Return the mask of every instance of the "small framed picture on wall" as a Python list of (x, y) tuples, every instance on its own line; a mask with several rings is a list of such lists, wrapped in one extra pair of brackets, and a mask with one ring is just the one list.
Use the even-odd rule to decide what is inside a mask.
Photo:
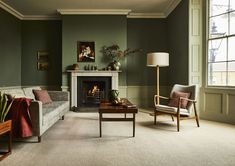
[(77, 44), (77, 61), (80, 62), (95, 62), (95, 42), (91, 41), (78, 41)]
[(37, 56), (37, 69), (40, 70), (48, 70), (49, 68), (49, 52), (47, 51), (38, 51)]

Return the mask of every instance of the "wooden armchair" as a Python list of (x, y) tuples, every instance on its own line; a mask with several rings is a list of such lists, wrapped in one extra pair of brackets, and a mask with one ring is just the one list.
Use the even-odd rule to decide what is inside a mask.
[[(195, 85), (191, 86), (188, 86), (176, 84), (172, 88), (169, 99), (168, 97), (159, 96), (155, 95), (154, 98), (155, 109), (154, 112), (154, 124), (156, 124), (156, 119), (157, 115), (163, 114), (167, 114), (171, 116), (173, 121), (174, 121), (173, 115), (177, 117), (177, 131), (179, 131), (180, 127), (180, 120), (183, 119), (192, 119), (192, 118), (196, 119), (197, 126), (199, 127), (199, 119), (196, 108), (196, 87)], [(169, 105), (165, 105), (157, 104), (156, 102), (158, 97), (161, 99), (170, 100)], [(180, 94), (178, 93), (188, 95), (188, 99), (187, 97), (182, 97), (174, 95), (176, 94)], [(189, 116), (191, 115), (192, 105), (194, 109), (195, 116), (193, 117)], [(177, 102), (172, 104), (172, 103), (173, 100)]]

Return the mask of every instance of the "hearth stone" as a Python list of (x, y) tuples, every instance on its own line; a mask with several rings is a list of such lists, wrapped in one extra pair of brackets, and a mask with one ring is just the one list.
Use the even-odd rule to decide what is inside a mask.
[(75, 109), (75, 106), (72, 110), (73, 112), (82, 113), (91, 113), (98, 112), (98, 107), (91, 107), (85, 106), (87, 107), (76, 107)]

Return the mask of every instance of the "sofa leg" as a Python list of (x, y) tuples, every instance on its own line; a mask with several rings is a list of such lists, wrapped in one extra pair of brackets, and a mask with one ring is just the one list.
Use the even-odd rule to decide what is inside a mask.
[(64, 120), (64, 114), (61, 118), (61, 120)]
[(38, 136), (38, 143), (42, 142), (41, 141), (41, 136)]

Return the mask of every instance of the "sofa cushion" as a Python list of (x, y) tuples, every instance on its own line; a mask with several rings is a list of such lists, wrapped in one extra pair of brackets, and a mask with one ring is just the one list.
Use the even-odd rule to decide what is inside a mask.
[(35, 90), (34, 88), (33, 92), (35, 96), (35, 99), (41, 101), (43, 105), (44, 104), (52, 103), (52, 101), (47, 91), (48, 90)]
[(14, 88), (16, 89), (4, 89), (0, 90), (2, 93), (10, 94), (12, 96), (16, 98), (21, 98), (26, 97), (22, 89), (18, 88)]
[(26, 97), (29, 98), (33, 99), (34, 101), (35, 99), (35, 97), (33, 93), (33, 89), (37, 90), (41, 90), (41, 88), (37, 86), (36, 87), (32, 87), (22, 88)]
[(51, 120), (55, 117), (57, 117), (59, 119), (61, 114), (60, 113), (66, 109), (69, 108), (69, 102), (67, 101), (53, 101), (53, 102), (48, 104), (44, 104), (42, 107), (43, 113), (43, 125), (45, 125), (51, 121), (49, 120)]

